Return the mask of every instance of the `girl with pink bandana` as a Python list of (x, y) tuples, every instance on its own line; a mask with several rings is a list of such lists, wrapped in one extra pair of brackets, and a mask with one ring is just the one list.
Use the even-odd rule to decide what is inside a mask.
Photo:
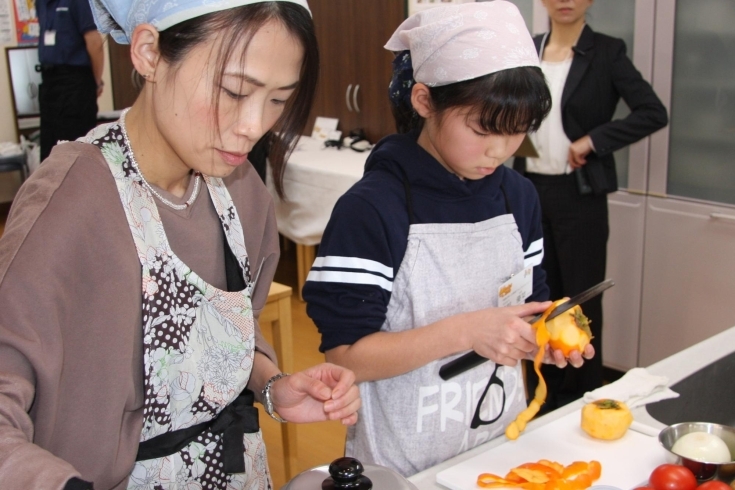
[[(550, 97), (531, 38), (515, 5), (500, 0), (435, 8), (408, 18), (384, 47), (397, 53), (395, 78), (390, 90), (403, 134), (389, 136), (378, 143), (367, 161), (364, 177), (340, 199), (333, 212), (303, 291), (310, 315), (322, 334), (321, 348), (329, 360), (355, 371), (363, 400), (360, 420), (348, 433), (346, 452), (366, 463), (386, 464), (407, 477), (502, 434), (506, 426), (527, 405), (520, 360), (530, 358), (537, 351), (533, 331), (526, 319), (548, 307), (548, 293), (542, 268), (543, 245), (538, 198), (531, 183), (502, 164), (517, 150), (526, 132), (536, 130), (550, 109)], [(439, 375), (439, 367), (472, 349), (491, 361), (444, 382)], [(573, 353), (569, 361), (576, 367), (595, 354), (592, 349)], [(560, 352), (548, 352), (547, 361), (562, 366), (568, 363)], [(508, 295), (509, 284), (519, 278), (515, 293)], [(406, 75), (409, 61), (413, 76)]]

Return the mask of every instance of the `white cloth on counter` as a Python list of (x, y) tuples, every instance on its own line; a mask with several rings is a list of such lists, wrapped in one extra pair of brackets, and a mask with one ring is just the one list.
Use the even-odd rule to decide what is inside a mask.
[(664, 376), (652, 375), (644, 368), (633, 368), (617, 381), (587, 393), (583, 397), (586, 404), (601, 399), (612, 399), (626, 403), (630, 409), (665, 399), (678, 397), (679, 394), (668, 388), (668, 378)]

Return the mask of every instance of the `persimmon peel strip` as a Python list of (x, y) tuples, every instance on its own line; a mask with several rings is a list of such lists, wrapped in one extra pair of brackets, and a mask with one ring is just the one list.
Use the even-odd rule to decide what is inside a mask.
[(515, 440), (525, 428), (527, 423), (538, 413), (547, 396), (547, 386), (540, 370), (544, 355), (546, 346), (549, 342), (550, 336), (546, 326), (546, 319), (554, 309), (558, 305), (569, 300), (563, 299), (553, 303), (532, 326), (536, 333), (536, 343), (538, 347), (538, 351), (534, 359), (534, 370), (538, 376), (538, 384), (535, 391), (534, 398), (526, 409), (519, 413), (515, 420), (509, 424), (506, 429), (505, 434), (508, 439)]

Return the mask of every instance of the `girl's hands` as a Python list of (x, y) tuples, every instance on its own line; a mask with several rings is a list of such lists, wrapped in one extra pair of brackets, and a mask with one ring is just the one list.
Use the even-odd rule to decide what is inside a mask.
[[(548, 364), (554, 364), (559, 368), (565, 368), (568, 363), (577, 368), (581, 367), (584, 363), (584, 359), (591, 359), (595, 354), (594, 347), (589, 343), (585, 348), (583, 354), (576, 350), (572, 351), (568, 359), (565, 358), (561, 350), (553, 350), (547, 345), (545, 348), (543, 363)], [(533, 355), (529, 359), (533, 360)]]
[[(521, 305), (499, 308), (491, 308), (471, 313), (472, 321), (468, 322), (473, 336), (472, 349), (482, 356), (502, 365), (515, 366), (519, 360), (526, 359), (533, 360), (537, 350), (535, 331), (527, 321), (533, 316), (544, 311), (550, 306), (552, 302), (532, 302)], [(578, 350), (573, 350), (567, 360), (561, 350), (551, 350), (547, 344), (545, 348), (544, 363), (553, 364), (560, 368), (564, 368), (568, 363), (577, 368), (582, 366), (585, 359), (591, 359), (595, 354), (594, 347), (589, 343), (581, 354)]]
[(534, 330), (523, 318), (544, 312), (552, 302), (532, 302), (516, 306), (484, 309), (471, 313), (472, 319), (468, 324), (472, 338), (471, 343), (471, 348), (480, 355), (502, 365), (515, 366), (519, 360), (526, 359), (537, 350)]
[(302, 423), (332, 420), (340, 420), (345, 425), (354, 425), (357, 420), (357, 411), (361, 405), (361, 401), (353, 372), (345, 368), (332, 364), (324, 363), (280, 379), (273, 383), (271, 390), (274, 407), (276, 411), (281, 417), (290, 422)]

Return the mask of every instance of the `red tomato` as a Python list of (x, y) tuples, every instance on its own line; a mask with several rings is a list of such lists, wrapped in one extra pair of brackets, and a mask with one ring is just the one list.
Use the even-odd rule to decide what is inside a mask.
[(683, 466), (671, 464), (664, 464), (657, 467), (651, 474), (648, 484), (656, 490), (695, 490), (697, 487), (697, 482), (693, 473), (687, 468)]
[(732, 490), (729, 485), (723, 482), (719, 481), (708, 481), (698, 486), (696, 490)]
[(648, 486), (644, 486), (642, 487), (637, 487), (632, 490), (654, 490), (653, 487)]

